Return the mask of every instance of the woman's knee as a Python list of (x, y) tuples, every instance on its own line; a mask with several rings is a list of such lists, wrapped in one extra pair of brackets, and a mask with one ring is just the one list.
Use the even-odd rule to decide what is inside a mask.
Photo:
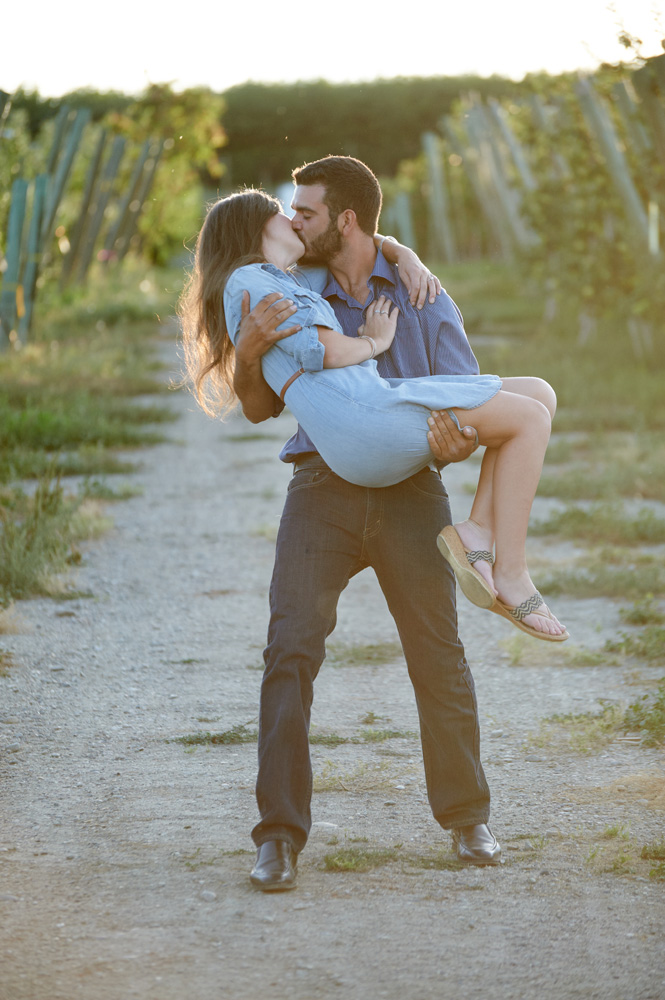
[(537, 377), (530, 377), (529, 382), (532, 389), (531, 395), (533, 399), (545, 406), (549, 413), (550, 419), (553, 419), (557, 408), (557, 399), (555, 391), (549, 383), (542, 379)]

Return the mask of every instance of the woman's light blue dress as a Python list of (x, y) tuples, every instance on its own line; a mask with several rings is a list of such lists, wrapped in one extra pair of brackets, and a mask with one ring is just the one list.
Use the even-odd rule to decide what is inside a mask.
[(328, 465), (340, 477), (359, 486), (389, 487), (417, 473), (434, 459), (427, 440), (429, 411), (457, 407), (469, 410), (485, 403), (501, 389), (501, 379), (494, 375), (438, 375), (407, 379), (382, 379), (373, 360), (341, 368), (323, 368), (324, 347), (318, 338), (317, 325), (343, 332), (330, 305), (320, 294), (298, 284), (294, 277), (267, 263), (256, 263), (237, 269), (229, 278), (224, 295), (224, 310), (229, 337), (235, 343), (241, 319), (242, 290), (248, 290), (252, 309), (269, 293), (278, 292), (292, 300), (298, 309), (282, 326), (300, 325), (302, 330), (274, 344), (261, 359), (264, 378), (278, 395), (289, 378), (302, 367), (305, 371), (286, 391), (285, 402)]

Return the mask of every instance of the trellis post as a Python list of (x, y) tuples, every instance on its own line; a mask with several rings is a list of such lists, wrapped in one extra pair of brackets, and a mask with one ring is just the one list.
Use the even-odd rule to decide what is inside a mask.
[(7, 265), (3, 278), (0, 294), (0, 346), (5, 347), (17, 339), (16, 320), (23, 315), (24, 308), (22, 287), (19, 282), (20, 276), (21, 249), (26, 206), (28, 184), (24, 179), (20, 178), (13, 181), (9, 214), (7, 246), (5, 255)]

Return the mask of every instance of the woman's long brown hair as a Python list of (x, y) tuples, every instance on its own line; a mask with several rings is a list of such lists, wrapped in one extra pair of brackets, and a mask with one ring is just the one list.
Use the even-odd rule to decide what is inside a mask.
[(219, 200), (211, 206), (197, 239), (193, 266), (178, 305), (178, 312), (182, 327), (184, 354), (188, 378), (197, 400), (206, 413), (217, 416), (231, 408), (236, 400), (233, 384), (235, 350), (227, 329), (223, 305), (224, 290), (229, 277), (236, 268), (265, 260), (262, 253), (262, 236), (265, 223), (282, 209), (279, 202), (263, 191), (248, 189)]

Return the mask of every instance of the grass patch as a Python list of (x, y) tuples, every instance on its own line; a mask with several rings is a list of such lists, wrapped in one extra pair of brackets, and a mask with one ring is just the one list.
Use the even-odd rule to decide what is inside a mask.
[(642, 846), (640, 854), (641, 859), (656, 862), (650, 866), (649, 877), (655, 881), (665, 882), (665, 839)]
[(640, 600), (647, 595), (659, 595), (665, 593), (665, 567), (662, 562), (649, 555), (642, 555), (615, 549), (601, 551), (578, 561), (575, 567), (550, 571), (548, 576), (541, 581), (542, 592), (555, 596), (561, 594), (572, 597), (606, 597), (616, 599)]
[(10, 668), (13, 666), (13, 656), (11, 652), (3, 650), (0, 650), (0, 677), (5, 677), (9, 675)]
[(350, 737), (346, 737), (333, 733), (309, 732), (309, 743), (315, 745), (323, 745), (333, 747), (353, 742)]
[(368, 729), (355, 736), (343, 736), (336, 733), (309, 731), (309, 744), (329, 746), (333, 747), (346, 744), (356, 744), (379, 743), (394, 739), (415, 739), (417, 734), (411, 731), (388, 729)]
[(14, 607), (10, 606), (5, 608), (0, 607), (0, 635), (5, 634), (18, 634), (22, 632), (24, 627), (22, 622)]
[(351, 770), (343, 770), (330, 761), (326, 761), (320, 772), (315, 774), (313, 782), (313, 789), (315, 793), (332, 792), (343, 792), (366, 793), (380, 791), (393, 790), (397, 781), (397, 777), (388, 762), (366, 762), (359, 764)]
[(388, 641), (383, 643), (347, 646), (337, 645), (331, 645), (327, 652), (328, 659), (332, 665), (337, 667), (376, 666), (392, 662), (403, 657), (402, 645), (397, 641)]
[(585, 509), (573, 506), (553, 513), (548, 519), (535, 523), (530, 529), (532, 535), (547, 535), (554, 534), (564, 538), (592, 544), (601, 543), (617, 545), (624, 545), (637, 543), (656, 544), (665, 542), (665, 519), (659, 518), (649, 509), (644, 508), (633, 518), (626, 517), (621, 505), (616, 503), (597, 503)]
[(599, 712), (556, 714), (541, 721), (538, 735), (530, 737), (531, 746), (543, 747), (555, 745), (582, 754), (588, 754), (601, 749), (611, 743), (618, 733), (624, 729), (624, 712), (618, 705), (605, 702)]
[[(150, 426), (175, 419), (170, 409), (160, 405), (138, 405), (129, 398), (166, 391), (166, 385), (154, 377), (163, 367), (154, 358), (156, 298), (136, 290), (145, 280), (129, 271), (89, 284), (87, 291), (74, 290), (59, 294), (46, 287), (39, 297), (31, 342), (20, 351), (12, 350), (0, 354), (0, 483), (41, 476), (50, 464), (62, 475), (97, 475), (132, 470), (109, 454), (109, 449), (145, 446), (165, 439)], [(166, 305), (167, 296), (162, 296), (161, 304)]]
[(175, 742), (190, 746), (217, 745), (233, 745), (256, 742), (258, 737), (256, 731), (250, 730), (243, 724), (237, 724), (230, 729), (219, 733), (205, 732), (200, 732), (176, 738), (168, 742)]
[(241, 443), (255, 441), (275, 441), (275, 436), (266, 433), (258, 432), (252, 433), (242, 433), (225, 435), (225, 440), (236, 443)]
[(640, 857), (644, 859), (665, 861), (665, 837), (660, 840), (643, 846)]
[(80, 492), (84, 497), (108, 501), (118, 501), (125, 500), (143, 495), (143, 489), (139, 486), (126, 482), (114, 487), (99, 478), (92, 478), (88, 477), (80, 486)]
[(584, 647), (567, 644), (564, 648), (551, 648), (543, 643), (536, 645), (531, 638), (518, 632), (507, 639), (499, 641), (499, 645), (508, 655), (509, 665), (514, 667), (525, 666), (529, 667), (540, 666), (563, 666), (573, 668), (581, 668), (597, 666), (614, 666), (618, 664), (617, 658), (611, 655), (605, 650), (588, 649)]
[(96, 502), (84, 499), (80, 496), (66, 496), (60, 482), (58, 475), (41, 478), (32, 496), (28, 496), (22, 489), (7, 490), (0, 497), (0, 605), (8, 605), (12, 599), (53, 594), (52, 576), (81, 561), (76, 542), (97, 537), (110, 526), (110, 521), (103, 516)]
[(631, 634), (623, 633), (620, 639), (616, 641), (608, 640), (606, 644), (606, 649), (612, 652), (620, 652), (628, 656), (635, 656), (653, 663), (658, 662), (665, 662), (665, 626), (659, 625), (646, 625), (639, 634)]
[(632, 608), (624, 608), (620, 609), (620, 618), (627, 624), (636, 625), (659, 624), (665, 622), (665, 616), (660, 610), (652, 594), (647, 594), (642, 598), (634, 602)]
[(351, 872), (364, 873), (398, 860), (398, 852), (394, 849), (377, 849), (355, 848), (350, 847), (340, 849), (325, 855), (323, 861), (324, 870), (331, 872)]
[(631, 731), (638, 731), (642, 733), (642, 741), (645, 746), (657, 746), (665, 743), (665, 677), (660, 682), (656, 691), (645, 695), (630, 705), (625, 714), (625, 727)]
[(441, 849), (436, 854), (429, 856), (421, 856), (413, 855), (409, 856), (408, 861), (411, 866), (419, 869), (443, 871), (461, 871), (464, 867), (451, 850)]

